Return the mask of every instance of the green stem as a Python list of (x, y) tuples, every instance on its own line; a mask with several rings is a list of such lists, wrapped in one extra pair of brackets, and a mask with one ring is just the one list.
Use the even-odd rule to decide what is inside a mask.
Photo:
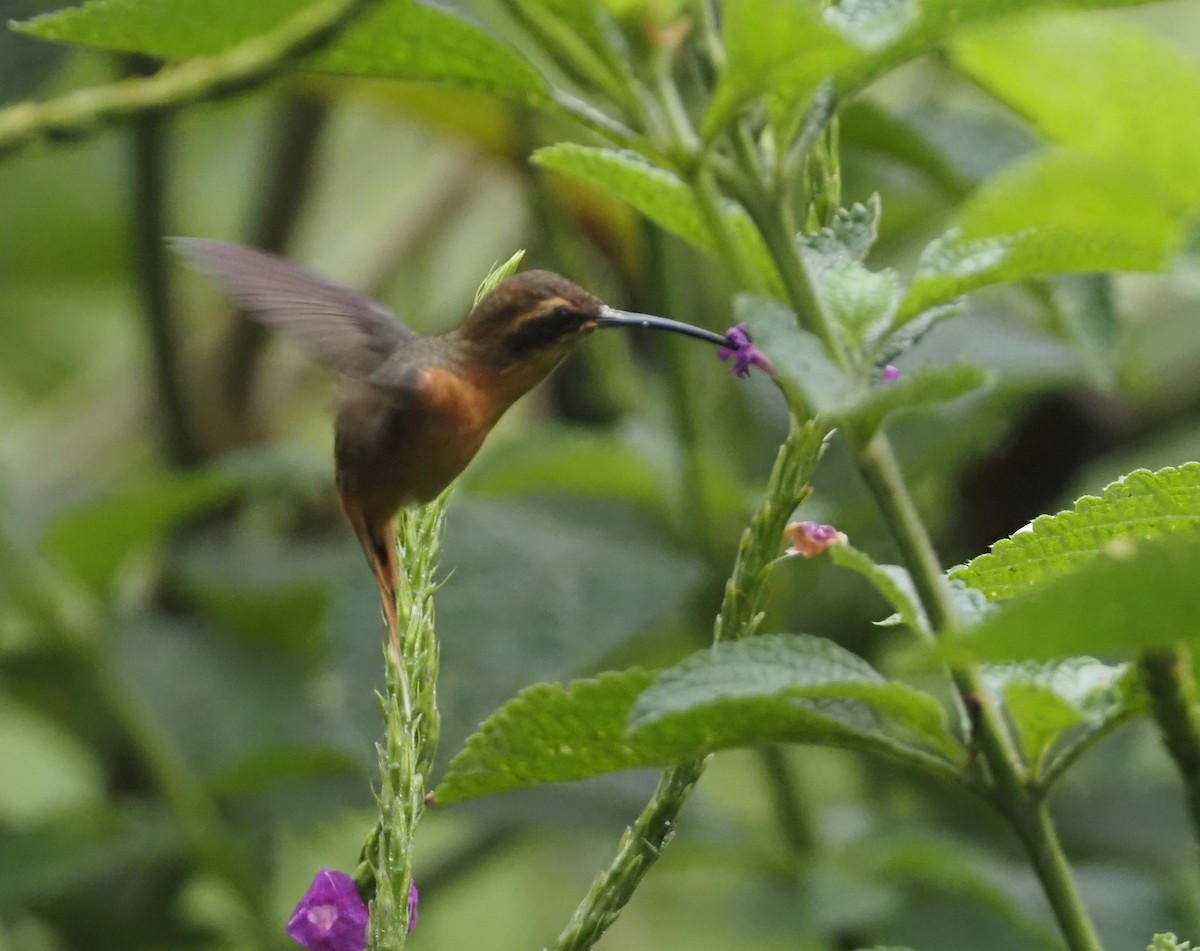
[[(719, 641), (750, 636), (761, 622), (771, 568), (780, 546), (782, 531), (819, 459), (824, 441), (816, 425), (794, 426), (778, 455), (768, 485), (766, 499), (741, 537), (733, 570), (726, 585), (721, 610), (714, 624), (714, 640)], [(672, 836), (676, 820), (704, 770), (704, 758), (677, 765), (663, 772), (655, 793), (632, 827), (625, 832), (611, 865), (599, 876), (552, 947), (552, 951), (581, 951), (591, 947), (611, 924)]]
[(1039, 803), (1030, 805), (1019, 823), (1014, 823), (1068, 945), (1074, 951), (1101, 951), (1103, 946), (1073, 881), (1070, 869), (1045, 805)]
[(1149, 696), (1151, 713), (1158, 725), (1163, 742), (1179, 771), (1185, 787), (1187, 803), (1195, 834), (1200, 838), (1200, 709), (1197, 705), (1200, 701), (1193, 671), (1191, 654), (1187, 647), (1181, 645), (1173, 648), (1146, 653), (1140, 659), (1141, 673)]
[(759, 165), (743, 136), (735, 134), (734, 141), (743, 184), (741, 190), (745, 207), (760, 232), (781, 276), (787, 298), (803, 324), (821, 339), (829, 353), (845, 368), (850, 361), (833, 321), (809, 276), (796, 244), (795, 236), (789, 222), (789, 211), (772, 199), (768, 189), (759, 179)]
[(673, 73), (675, 49), (671, 47), (663, 47), (656, 52), (653, 65), (657, 90), (676, 155), (676, 161), (694, 165), (700, 153), (701, 142), (688, 114)]
[(553, 90), (552, 101), (554, 107), (561, 115), (578, 123), (615, 145), (634, 151), (653, 161), (661, 162), (662, 158), (659, 152), (651, 148), (643, 135), (586, 102), (561, 90)]
[(318, 0), (264, 34), (249, 39), (215, 56), (196, 59), (163, 69), (151, 77), (124, 80), (109, 85), (79, 90), (43, 103), (22, 102), (0, 110), (0, 155), (40, 139), (54, 140), (77, 139), (94, 133), (101, 125), (155, 111), (168, 109), (237, 92), (262, 83), (295, 59), (315, 51), (335, 38), (350, 22), (380, 0)]
[(794, 860), (801, 860), (813, 853), (817, 843), (817, 837), (801, 790), (783, 749), (777, 745), (770, 745), (759, 750), (759, 759), (767, 777), (776, 819), (784, 840)]
[(607, 870), (598, 877), (550, 951), (582, 951), (593, 946), (616, 918), (674, 833), (675, 824), (682, 809), (703, 772), (706, 760), (700, 759), (675, 766), (663, 772), (653, 796), (633, 825), (626, 830), (619, 843), (617, 853)]
[[(976, 739), (994, 787), (991, 799), (1017, 832), (1053, 907), (1062, 933), (1073, 951), (1098, 951), (1101, 945), (1077, 893), (1054, 830), (1031, 786), (1009, 731), (974, 666), (954, 668), (952, 676), (962, 703), (978, 710)], [(898, 545), (935, 631), (945, 635), (957, 626), (956, 611), (941, 565), (887, 440), (881, 433), (862, 441), (851, 431), (846, 434), (855, 461)], [(753, 202), (749, 209), (782, 273), (791, 304), (803, 323), (824, 340), (835, 358), (846, 366), (848, 358), (810, 280), (795, 241), (787, 231), (781, 211), (765, 202)], [(754, 170), (744, 161), (740, 163), (744, 176)], [(764, 186), (756, 181), (752, 187), (763, 193)]]
[[(132, 239), (137, 282), (152, 360), (155, 395), (161, 418), (164, 454), (172, 467), (187, 468), (200, 464), (204, 454), (196, 439), (188, 410), (177, 336), (177, 323), (169, 289), (169, 269), (163, 237), (166, 233), (167, 126), (165, 116), (144, 113), (134, 120), (130, 129), (132, 185)], [(136, 55), (126, 59), (126, 71), (131, 75), (142, 76), (152, 74), (157, 68), (157, 62)]]
[(387, 674), (386, 694), (382, 699), (386, 728), (384, 741), (378, 746), (381, 778), (377, 799), (381, 819), (363, 849), (363, 860), (354, 876), (360, 892), (373, 896), (368, 934), (370, 951), (397, 951), (404, 946), (409, 929), (408, 898), (412, 881), (415, 832), (425, 808), (426, 786), (441, 726), (435, 698), (439, 651), (434, 631), (434, 592), (438, 586), (434, 577), (448, 491), (433, 502), (401, 514), (398, 531), (400, 564), (397, 606), (402, 657), (397, 657), (386, 642), (383, 649)]
[(504, 0), (503, 5), (536, 39), (547, 55), (562, 69), (585, 88), (598, 90), (621, 109), (643, 121), (647, 118), (643, 102), (638, 93), (632, 73), (617, 52), (606, 42), (595, 49), (568, 24), (540, 3), (523, 0)]
[(692, 180), (692, 188), (702, 215), (717, 244), (719, 254), (726, 266), (732, 272), (739, 287), (750, 290), (760, 290), (763, 283), (757, 271), (744, 250), (733, 234), (723, 209), (721, 198), (711, 173), (705, 169), (699, 169)]
[[(700, 396), (689, 383), (690, 349), (686, 341), (664, 340), (668, 372), (666, 377), (676, 438), (682, 458), (682, 469), (679, 492), (687, 540), (707, 556), (715, 554), (711, 515), (708, 510), (701, 453), (701, 426), (698, 419), (698, 403), (702, 402)], [(646, 273), (650, 275), (652, 312), (683, 315), (691, 312), (696, 297), (689, 282), (671, 278), (684, 272), (672, 266), (672, 248), (661, 229), (650, 226), (646, 228)]]
[[(1052, 906), (1064, 937), (1073, 951), (1100, 951), (1100, 941), (1079, 897), (1055, 831), (1041, 803), (1027, 781), (1026, 771), (1001, 715), (975, 668), (968, 665), (952, 670), (953, 680), (962, 702), (978, 709), (976, 739), (994, 785), (992, 800), (1017, 833)], [(955, 608), (939, 562), (885, 436), (877, 435), (865, 444), (851, 444), (858, 466), (900, 548), (919, 595), (935, 631), (946, 635), (956, 626)]]
[(724, 66), (726, 59), (724, 47), (713, 4), (713, 0), (695, 0), (694, 5), (700, 25), (700, 34), (710, 60), (714, 67), (719, 70)]

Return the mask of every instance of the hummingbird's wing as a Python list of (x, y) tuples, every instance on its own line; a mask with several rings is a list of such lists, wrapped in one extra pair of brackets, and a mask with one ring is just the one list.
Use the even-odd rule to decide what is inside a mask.
[(380, 367), (402, 343), (415, 337), (387, 308), (352, 290), (324, 280), (273, 255), (247, 247), (204, 239), (179, 237), (167, 239), (197, 270), (215, 280), (223, 291), (259, 322), (290, 334), (316, 360), (347, 376), (364, 379)]

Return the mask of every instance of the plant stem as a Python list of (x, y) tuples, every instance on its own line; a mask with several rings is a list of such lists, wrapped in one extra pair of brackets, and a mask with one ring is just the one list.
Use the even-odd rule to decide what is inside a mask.
[(724, 46), (713, 5), (713, 0), (695, 0), (694, 5), (700, 25), (700, 33), (704, 47), (711, 62), (716, 69), (722, 68), (726, 61)]
[[(135, 119), (130, 130), (132, 183), (132, 239), (139, 294), (150, 346), (156, 401), (160, 412), (164, 454), (171, 465), (180, 468), (192, 467), (202, 461), (203, 453), (195, 438), (186, 400), (176, 332), (176, 318), (170, 297), (168, 264), (163, 239), (166, 230), (167, 129), (165, 116), (145, 113)], [(158, 66), (156, 62), (144, 56), (126, 57), (126, 70), (129, 75), (144, 76), (152, 74)]]
[[(734, 566), (726, 585), (721, 610), (714, 624), (715, 642), (749, 636), (758, 627), (768, 592), (768, 578), (781, 543), (782, 531), (818, 461), (823, 447), (823, 436), (815, 425), (793, 426), (775, 461), (765, 500), (741, 538)], [(582, 951), (592, 946), (612, 923), (673, 834), (675, 821), (703, 772), (705, 759), (697, 759), (664, 770), (654, 795), (631, 828), (627, 829), (608, 868), (599, 876), (552, 947), (554, 951)]]
[(503, 0), (503, 5), (537, 40), (542, 49), (569, 75), (585, 87), (601, 91), (613, 103), (627, 112), (644, 120), (643, 103), (634, 84), (632, 73), (618, 52), (607, 41), (594, 48), (568, 24), (541, 3), (531, 3), (520, 0)]
[(616, 856), (606, 871), (598, 877), (562, 933), (551, 947), (551, 951), (582, 951), (593, 946), (617, 917), (645, 875), (673, 836), (677, 818), (703, 772), (706, 760), (702, 759), (681, 764), (664, 771), (653, 796), (633, 825), (627, 828), (620, 841)]
[(363, 850), (363, 859), (354, 875), (360, 893), (374, 894), (368, 931), (370, 951), (397, 951), (404, 946), (409, 926), (408, 898), (411, 887), (415, 832), (425, 808), (426, 785), (441, 727), (435, 700), (439, 650), (434, 631), (433, 595), (438, 585), (434, 577), (448, 491), (433, 503), (401, 513), (398, 532), (400, 565), (397, 605), (403, 659), (397, 657), (386, 642), (383, 647), (387, 674), (386, 695), (381, 698), (386, 724), (385, 740), (378, 746), (381, 780), (377, 800), (381, 818)]
[(129, 79), (104, 86), (82, 89), (43, 103), (22, 102), (0, 110), (0, 155), (38, 140), (74, 140), (93, 134), (103, 124), (239, 92), (265, 81), (296, 58), (313, 52), (336, 37), (350, 22), (380, 0), (318, 0), (267, 32), (249, 39), (215, 56), (195, 59), (162, 69), (151, 77)]
[[(689, 383), (689, 349), (686, 341), (663, 340), (667, 368), (666, 380), (675, 434), (682, 460), (682, 469), (678, 492), (685, 538), (711, 560), (715, 553), (711, 514), (708, 510), (701, 453), (701, 429), (697, 417), (701, 396)], [(691, 283), (673, 278), (685, 272), (672, 266), (677, 257), (666, 236), (659, 228), (646, 227), (646, 272), (649, 276), (651, 312), (681, 315), (691, 313), (697, 298)]]
[(1074, 883), (1070, 869), (1045, 805), (1041, 803), (1030, 803), (1020, 823), (1013, 823), (1028, 855), (1069, 947), (1075, 951), (1100, 951), (1102, 944)]
[(1193, 672), (1191, 653), (1186, 646), (1180, 645), (1173, 648), (1146, 653), (1140, 659), (1141, 672), (1150, 701), (1151, 713), (1158, 725), (1163, 742), (1179, 771), (1186, 790), (1186, 798), (1195, 834), (1200, 838), (1200, 714), (1198, 704), (1200, 700)]
[[(976, 738), (993, 783), (993, 801), (1018, 834), (1053, 907), (1062, 933), (1073, 951), (1097, 951), (1102, 947), (1077, 893), (1054, 830), (1030, 785), (1018, 752), (1000, 714), (974, 667), (966, 665), (955, 668), (951, 674), (962, 702), (979, 710)], [(862, 441), (851, 430), (845, 434), (855, 461), (902, 553), (919, 596), (936, 633), (945, 634), (957, 627), (955, 606), (940, 563), (886, 437), (879, 433)], [(832, 357), (847, 367), (849, 358), (809, 276), (798, 247), (786, 227), (783, 210), (764, 202), (752, 202), (748, 210), (758, 225), (784, 279), (791, 306), (808, 329), (822, 337)], [(746, 184), (746, 191), (766, 195), (766, 183), (756, 182)], [(754, 165), (745, 159), (738, 163), (743, 175), (754, 172)]]
[(761, 764), (767, 777), (775, 815), (784, 840), (794, 861), (812, 855), (817, 843), (817, 837), (801, 790), (798, 785), (783, 748), (777, 745), (768, 745), (758, 751)]

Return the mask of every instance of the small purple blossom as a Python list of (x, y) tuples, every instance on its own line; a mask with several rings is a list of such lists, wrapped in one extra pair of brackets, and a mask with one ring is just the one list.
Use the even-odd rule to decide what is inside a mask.
[(418, 909), (419, 894), (415, 883), (410, 883), (410, 892), (407, 905), (408, 917), (407, 933), (411, 933), (419, 920)]
[[(287, 932), (294, 940), (312, 951), (363, 951), (367, 943), (368, 910), (349, 875), (340, 871), (321, 868), (287, 923)], [(415, 890), (410, 896), (410, 909), (413, 905)]]
[(893, 365), (889, 364), (883, 367), (881, 375), (883, 384), (887, 385), (892, 384), (898, 380), (901, 374), (899, 368)]
[(847, 542), (847, 536), (832, 526), (809, 521), (788, 523), (784, 531), (784, 539), (792, 542), (785, 555), (799, 555), (805, 558), (812, 558), (822, 553), (834, 544)]
[(743, 379), (748, 376), (751, 364), (769, 373), (773, 369), (768, 359), (752, 342), (745, 324), (739, 324), (728, 330), (725, 336), (725, 346), (718, 347), (717, 354), (722, 362), (733, 360), (729, 373)]

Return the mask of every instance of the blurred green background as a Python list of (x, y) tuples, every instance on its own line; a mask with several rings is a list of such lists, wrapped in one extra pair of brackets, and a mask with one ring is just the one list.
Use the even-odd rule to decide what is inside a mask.
[[(250, 336), (212, 289), (170, 259), (164, 307), (145, 306), (162, 233), (264, 243), (328, 276), (373, 294), (420, 332), (439, 332), (461, 319), (489, 266), (524, 247), (526, 265), (559, 270), (613, 304), (725, 329), (731, 322), (729, 280), (720, 267), (603, 196), (527, 165), (531, 149), (574, 134), (537, 115), (479, 94), (414, 84), (300, 74), (253, 94), (3, 158), (0, 173), (0, 951), (289, 948), (282, 924), (319, 865), (350, 869), (372, 821), (381, 629), (373, 583), (333, 497), (328, 406), (332, 380), (284, 342)], [(731, 380), (707, 348), (643, 335), (600, 334), (502, 421), (454, 495), (442, 559), (442, 765), (481, 719), (524, 686), (622, 666), (670, 664), (706, 641), (741, 528), (757, 501), (786, 422), (783, 402), (764, 379)], [(828, 750), (790, 749), (720, 754), (688, 809), (676, 840), (605, 940), (610, 948), (850, 948), (883, 941), (926, 949), (1056, 947), (1043, 899), (1008, 832), (977, 802), (876, 762)], [(906, 359), (903, 368), (964, 356), (999, 371), (991, 390), (894, 426), (899, 452), (948, 565), (1134, 467), (1156, 468), (1200, 458), (1200, 271), (1185, 253), (1169, 276), (1079, 276), (986, 292)], [(537, 948), (552, 940), (654, 785), (653, 774), (630, 774), (429, 811), (422, 826), (416, 870), (423, 897), (415, 947)], [(905, 271), (983, 177), (1040, 145), (1036, 134), (935, 55), (890, 73), (841, 118), (844, 203), (883, 195), (883, 232), (873, 260)], [(1084, 891), (1109, 947), (1142, 947), (1156, 930), (1200, 935), (1200, 878), (1175, 776), (1151, 729), (1142, 723), (1108, 740), (1063, 783), (1052, 804)], [(861, 583), (819, 562), (787, 563), (777, 570), (769, 628), (828, 635), (886, 667), (904, 636), (870, 624), (887, 613)], [(44, 97), (146, 68), (139, 61), (2, 34), (0, 102)], [(882, 560), (896, 557), (835, 442), (802, 516), (832, 522)], [(1130, 20), (1195, 61), (1200, 50), (1200, 4), (1184, 2), (1098, 16)], [(613, 3), (629, 34), (673, 20), (675, 4)], [(61, 4), (7, 0), (0, 21)]]

